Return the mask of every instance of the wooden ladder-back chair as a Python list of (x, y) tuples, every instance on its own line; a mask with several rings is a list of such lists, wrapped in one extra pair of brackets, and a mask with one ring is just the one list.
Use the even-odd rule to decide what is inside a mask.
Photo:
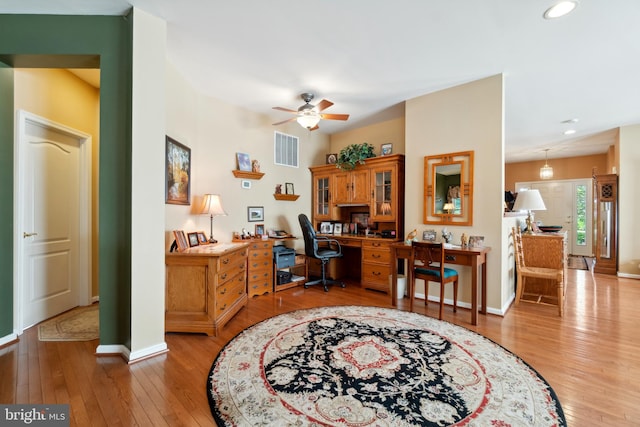
[[(555, 282), (557, 289), (557, 303), (559, 311), (559, 315), (563, 317), (564, 297), (564, 268), (554, 268), (527, 266), (525, 262), (525, 255), (523, 250), (522, 237), (521, 231), (514, 227), (512, 232), (514, 243), (514, 255), (516, 260), (517, 288), (515, 305), (518, 305), (521, 300), (529, 302), (542, 303), (542, 295), (538, 295), (535, 300), (523, 299), (523, 295), (533, 295), (526, 293), (526, 279), (531, 278), (543, 279)], [(562, 250), (557, 254), (549, 254), (553, 256), (557, 255), (560, 257), (564, 256)]]
[[(453, 311), (456, 312), (457, 308), (458, 282), (458, 274), (456, 270), (445, 267), (445, 252), (442, 243), (424, 242), (417, 242), (413, 241), (411, 255), (409, 262), (409, 283), (410, 309), (412, 312), (415, 295), (415, 279), (423, 279), (425, 283), (425, 306), (428, 302), (428, 288), (429, 282), (435, 282), (440, 284), (440, 299), (439, 318), (441, 321), (443, 317), (444, 297), (445, 285), (448, 283), (453, 283)], [(421, 262), (416, 265), (416, 261)]]

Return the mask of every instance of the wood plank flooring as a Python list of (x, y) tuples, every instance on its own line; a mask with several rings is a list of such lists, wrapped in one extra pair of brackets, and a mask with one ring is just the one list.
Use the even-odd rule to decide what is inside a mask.
[[(98, 342), (39, 342), (36, 326), (24, 332), (19, 342), (0, 348), (0, 403), (70, 403), (71, 425), (78, 426), (210, 426), (214, 425), (206, 397), (206, 377), (216, 355), (225, 344), (246, 327), (279, 313), (323, 305), (358, 305), (389, 306), (387, 295), (350, 285), (345, 290), (333, 286), (327, 294), (320, 288), (295, 288), (270, 295), (256, 297), (226, 326), (217, 338), (194, 334), (167, 334), (168, 353), (130, 365), (118, 357), (95, 357), (94, 352)], [(445, 306), (445, 319), (486, 336), (523, 358), (549, 382), (559, 397), (569, 426), (640, 426), (640, 303), (640, 281), (593, 274), (589, 271), (569, 270), (565, 318), (558, 318), (556, 307), (524, 303), (512, 308), (505, 317), (480, 315), (478, 326), (471, 327), (469, 310), (460, 309), (455, 314)], [(437, 317), (438, 305), (433, 303), (426, 307), (418, 301), (414, 311)], [(399, 309), (408, 310), (408, 302), (400, 304)]]

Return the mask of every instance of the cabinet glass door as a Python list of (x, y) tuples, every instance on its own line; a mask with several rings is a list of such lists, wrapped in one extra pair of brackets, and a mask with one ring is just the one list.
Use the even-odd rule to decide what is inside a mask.
[(383, 169), (373, 171), (373, 193), (374, 201), (373, 210), (374, 208), (373, 216), (378, 219), (390, 219), (394, 218), (396, 214), (394, 201), (395, 195), (395, 186), (394, 179), (395, 175), (393, 169)]
[(315, 211), (314, 216), (319, 219), (328, 218), (330, 217), (330, 176), (322, 176), (315, 179), (315, 208), (314, 206)]

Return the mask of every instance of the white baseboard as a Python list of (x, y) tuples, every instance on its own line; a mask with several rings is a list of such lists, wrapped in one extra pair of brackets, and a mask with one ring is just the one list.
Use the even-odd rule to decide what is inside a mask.
[(625, 273), (617, 272), (617, 275), (618, 277), (636, 279), (640, 279), (640, 275), (634, 274)]
[[(500, 309), (489, 307), (487, 307), (487, 313), (490, 314), (498, 315), (502, 317), (506, 314), (506, 309), (510, 306), (511, 300), (504, 309)], [(456, 305), (461, 308), (471, 309), (471, 304), (469, 303), (459, 301)], [(429, 302), (439, 303), (439, 299), (437, 297), (431, 296), (429, 298)], [(425, 295), (420, 293), (415, 293), (415, 298), (424, 300)], [(445, 304), (453, 306), (453, 300), (445, 298)]]
[(148, 358), (157, 356), (164, 353), (168, 352), (168, 347), (165, 341), (161, 343), (141, 350), (130, 353), (128, 363), (134, 363)]

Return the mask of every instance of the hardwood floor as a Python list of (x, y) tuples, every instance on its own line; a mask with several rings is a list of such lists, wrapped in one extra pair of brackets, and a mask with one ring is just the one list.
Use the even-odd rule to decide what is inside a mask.
[[(256, 297), (215, 337), (193, 334), (166, 334), (169, 353), (129, 365), (118, 357), (95, 357), (94, 352), (98, 342), (39, 342), (35, 326), (24, 332), (19, 342), (0, 349), (0, 403), (70, 403), (71, 425), (214, 426), (206, 395), (206, 377), (216, 355), (227, 342), (248, 326), (282, 312), (323, 305), (360, 305), (389, 306), (386, 295), (351, 285), (344, 289), (333, 286), (327, 294), (320, 288), (296, 288), (269, 295)], [(640, 338), (639, 325), (640, 321), (640, 281), (593, 274), (588, 271), (570, 270), (564, 318), (558, 317), (556, 307), (524, 303), (512, 308), (505, 317), (480, 315), (477, 327), (471, 327), (469, 310), (459, 309), (455, 315), (449, 307), (445, 307), (445, 319), (486, 336), (518, 355), (539, 372), (552, 385), (560, 400), (569, 426), (640, 426)], [(439, 305), (432, 303), (426, 308), (418, 301), (414, 310), (437, 318)], [(399, 308), (407, 311), (407, 299)]]

